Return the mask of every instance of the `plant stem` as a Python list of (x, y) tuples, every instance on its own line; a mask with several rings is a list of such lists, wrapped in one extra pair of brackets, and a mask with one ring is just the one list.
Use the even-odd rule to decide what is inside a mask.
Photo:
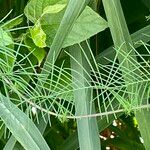
[[(93, 90), (84, 88), (88, 86), (88, 84), (85, 80), (85, 78), (88, 82), (90, 80), (89, 77), (85, 71), (89, 73), (90, 75), (90, 68), (85, 58), (79, 45), (75, 45), (71, 47), (70, 48), (70, 53), (73, 58), (71, 58), (71, 64), (73, 80), (76, 79), (78, 79), (78, 83), (75, 85), (73, 85), (74, 89), (82, 88), (84, 89), (76, 90), (74, 92), (75, 105), (76, 111), (76, 115), (85, 115), (93, 113), (93, 111), (95, 111), (92, 107), (91, 109), (92, 104), (91, 99), (92, 101), (92, 91)], [(83, 118), (81, 119), (77, 119), (78, 138), (79, 142), (80, 150), (100, 150), (100, 142), (98, 129), (97, 122), (96, 118)], [(73, 59), (74, 57), (75, 59), (75, 60)], [(78, 87), (76, 86), (77, 84), (78, 86)], [(73, 83), (75, 82), (74, 80)]]

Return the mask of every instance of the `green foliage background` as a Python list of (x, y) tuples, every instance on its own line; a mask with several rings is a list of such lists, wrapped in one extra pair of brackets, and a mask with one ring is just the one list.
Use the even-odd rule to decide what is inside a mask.
[[(149, 106), (150, 92), (150, 52), (149, 48), (150, 34), (150, 28), (148, 16), (150, 15), (150, 5), (149, 0), (90, 0), (25, 0), (0, 0), (0, 71), (0, 149), (9, 150), (21, 149), (34, 150), (46, 150), (50, 149), (55, 150), (72, 150), (76, 149), (87, 150), (104, 150), (107, 146), (112, 150), (149, 150), (150, 132), (149, 128), (150, 122)], [(141, 142), (144, 138), (144, 144)]]

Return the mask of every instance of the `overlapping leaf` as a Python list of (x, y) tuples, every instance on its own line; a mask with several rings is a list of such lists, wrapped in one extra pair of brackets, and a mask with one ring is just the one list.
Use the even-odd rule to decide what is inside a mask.
[[(34, 22), (35, 24), (34, 28), (32, 29), (31, 30), (32, 37), (36, 45), (40, 47), (41, 46), (40, 41), (41, 39), (41, 43), (45, 42), (44, 38), (39, 33), (43, 33), (41, 34), (44, 35), (43, 31), (45, 32), (46, 36), (46, 45), (50, 47), (51, 45), (60, 23), (63, 16), (66, 4), (67, 3), (61, 4), (57, 3), (53, 5), (52, 4), (52, 3), (47, 4), (43, 4), (42, 8), (41, 7), (39, 8), (43, 10), (37, 10), (37, 8), (33, 8), (31, 4), (35, 1), (33, 0), (26, 6), (25, 13), (28, 19)], [(65, 40), (63, 46), (64, 47), (66, 47), (74, 44), (79, 43), (87, 39), (101, 31), (103, 31), (106, 27), (107, 29), (107, 22), (89, 7), (86, 7), (84, 11), (83, 12), (76, 21), (73, 27), (68, 36)], [(38, 11), (38, 13), (38, 15), (33, 13), (37, 11)], [(38, 32), (32, 32), (36, 30), (37, 31), (37, 26), (38, 28)], [(42, 44), (42, 47), (47, 46), (44, 44)], [(35, 42), (37, 41), (36, 39), (38, 39), (39, 42)], [(37, 7), (39, 3), (38, 3), (34, 5), (37, 5)]]
[(9, 130), (12, 132), (15, 137), (22, 145), (25, 149), (36, 150), (34, 149), (39, 150), (43, 149), (46, 150), (50, 150), (48, 146), (42, 136), (39, 131), (30, 119), (16, 106), (7, 98), (0, 94), (0, 116)]

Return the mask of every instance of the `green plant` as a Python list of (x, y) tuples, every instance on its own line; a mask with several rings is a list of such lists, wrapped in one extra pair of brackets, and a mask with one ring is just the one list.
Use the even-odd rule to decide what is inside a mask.
[[(130, 36), (123, 12), (121, 4), (119, 0), (103, 0), (101, 3), (97, 0), (92, 1), (88, 0), (30, 0), (24, 9), (24, 13), (27, 18), (27, 23), (23, 23), (23, 19), (22, 15), (5, 22), (10, 13), (1, 20), (0, 32), (1, 36), (0, 41), (0, 105), (1, 129), (0, 134), (3, 144), (4, 150), (10, 149), (44, 149), (59, 149), (70, 150), (79, 148), (82, 150), (95, 150), (104, 149), (107, 145), (125, 150), (134, 148), (142, 150), (144, 149), (148, 150), (150, 137), (149, 128), (149, 117), (150, 77), (150, 68), (149, 57), (150, 59), (149, 41), (150, 25), (145, 26)], [(106, 49), (98, 55), (98, 35), (93, 39), (93, 35), (107, 31), (109, 28), (114, 46)], [(123, 115), (121, 114), (129, 115), (128, 119), (133, 120), (134, 114), (139, 125), (138, 129), (133, 127), (135, 125), (123, 117), (122, 121), (127, 132), (131, 134), (131, 130), (137, 131), (134, 135), (125, 135), (122, 130), (111, 125), (114, 120)], [(100, 142), (100, 133), (106, 128), (113, 130), (117, 136), (113, 139), (108, 139)], [(99, 9), (102, 4), (105, 12), (101, 17), (98, 13)], [(144, 141), (144, 146), (139, 140), (140, 135), (137, 130), (139, 130)], [(18, 27), (22, 23), (25, 27)], [(73, 132), (77, 125), (77, 132)], [(17, 31), (21, 30), (18, 37)], [(106, 14), (107, 22), (104, 18)], [(125, 142), (129, 144), (122, 144)]]

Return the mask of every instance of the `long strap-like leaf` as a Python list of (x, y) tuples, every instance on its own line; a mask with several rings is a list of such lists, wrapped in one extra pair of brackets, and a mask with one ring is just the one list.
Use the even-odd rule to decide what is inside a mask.
[[(125, 43), (122, 47), (122, 49), (121, 49), (124, 55), (125, 56), (121, 55), (118, 54), (118, 59), (120, 63), (123, 62), (122, 66), (130, 71), (131, 70), (133, 70), (133, 73), (135, 73), (139, 75), (140, 77), (140, 73), (137, 69), (136, 73), (134, 70), (136, 70), (135, 66), (133, 66), (131, 62), (134, 60), (135, 63), (136, 61), (135, 54), (133, 49), (131, 47), (132, 42), (125, 20), (120, 2), (120, 0), (103, 0), (103, 3), (106, 14), (108, 21), (108, 22), (112, 36), (116, 49), (122, 45), (124, 43)], [(148, 139), (150, 135), (149, 125), (149, 123), (148, 123), (150, 118), (149, 115), (143, 115), (147, 112), (144, 112), (148, 110), (141, 110), (145, 113), (136, 112), (136, 118), (139, 124), (139, 127), (142, 135), (145, 142), (144, 143), (145, 148), (148, 150), (150, 146), (148, 141), (146, 140)], [(137, 89), (136, 85), (133, 85), (127, 88), (128, 92), (134, 93), (137, 94), (136, 87)], [(125, 82), (129, 82), (133, 80), (134, 80), (134, 74), (133, 74), (129, 72), (130, 76), (127, 76), (124, 78)], [(129, 56), (129, 57), (125, 62), (124, 60), (124, 58)], [(147, 123), (142, 124), (143, 121), (143, 120)], [(145, 132), (143, 129), (148, 130)], [(140, 96), (139, 94), (139, 98), (140, 100)], [(130, 98), (130, 93), (129, 96)], [(140, 128), (144, 128), (142, 129)], [(147, 134), (145, 134), (146, 132)]]
[(37, 128), (31, 120), (27, 117), (25, 113), (24, 113), (15, 105), (7, 98), (0, 94), (0, 116), (1, 118), (4, 122), (8, 129), (12, 132), (13, 136), (17, 139), (26, 150), (50, 150), (50, 149), (42, 136)]
[[(96, 59), (97, 63), (104, 64), (104, 65), (110, 63), (109, 59), (110, 60), (113, 61), (116, 55), (116, 53), (113, 47), (114, 46), (110, 46), (110, 47), (106, 49), (98, 55), (97, 54)], [(139, 30), (132, 34), (131, 33), (131, 38), (133, 42), (136, 42), (142, 40), (142, 41), (147, 43), (148, 41), (149, 43), (150, 39), (148, 36), (145, 35), (150, 35), (150, 25), (147, 26)], [(137, 48), (141, 46), (140, 44), (135, 44), (135, 48)]]
[(142, 110), (136, 113), (136, 117), (138, 121), (139, 125), (139, 127), (141, 134), (144, 139), (144, 145), (146, 149), (147, 150), (149, 150), (150, 146), (150, 128), (149, 130), (150, 124), (150, 111), (146, 110)]
[(63, 44), (63, 43), (67, 36), (69, 32), (73, 26), (75, 22), (78, 17), (90, 0), (70, 0), (67, 7), (64, 15), (61, 22), (57, 32), (52, 43), (51, 47), (46, 59), (45, 63), (43, 67), (43, 73), (44, 71), (44, 70), (48, 70), (48, 64), (53, 64), (56, 60), (61, 51)]
[[(86, 83), (90, 80), (88, 74), (90, 74), (90, 68), (79, 45), (75, 45), (70, 47), (70, 53), (73, 58), (71, 58), (71, 67), (73, 71), (72, 72), (73, 79), (77, 79), (79, 81), (75, 84), (77, 85), (73, 85), (75, 90), (74, 90), (75, 107), (76, 111), (76, 115), (87, 115), (92, 113), (92, 91), (90, 88), (86, 89), (88, 83)], [(96, 118), (80, 118), (82, 119), (77, 119), (77, 121), (78, 137), (80, 150), (100, 150), (100, 142), (98, 129), (97, 122)], [(80, 88), (77, 91), (76, 89)], [(75, 82), (74, 80), (73, 83)]]

